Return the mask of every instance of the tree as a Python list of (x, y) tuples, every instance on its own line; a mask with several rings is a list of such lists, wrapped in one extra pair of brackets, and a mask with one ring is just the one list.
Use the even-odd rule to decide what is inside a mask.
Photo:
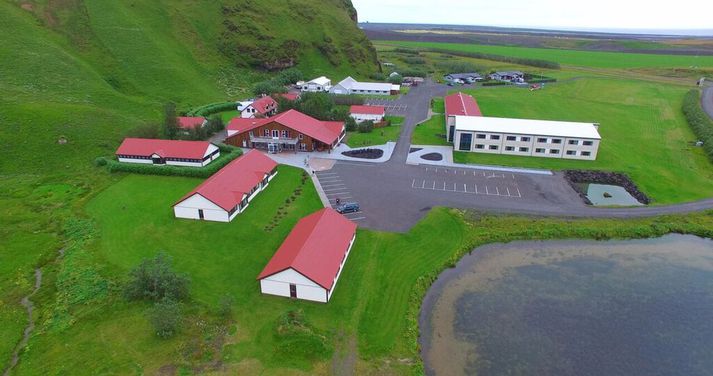
[(346, 131), (356, 131), (358, 126), (355, 119), (353, 117), (349, 116), (350, 117), (347, 117), (345, 121), (345, 125)]
[(164, 134), (165, 138), (170, 139), (175, 139), (178, 134), (179, 129), (176, 108), (176, 104), (169, 101), (164, 107)]
[(297, 110), (320, 120), (328, 120), (330, 117), (332, 108), (335, 106), (333, 99), (326, 93), (304, 93), (301, 97), (297, 104)]
[(403, 78), (401, 75), (397, 74), (396, 75), (390, 76), (389, 75), (388, 82), (389, 82), (393, 84), (402, 84), (403, 82)]
[(140, 265), (133, 269), (130, 273), (130, 280), (125, 289), (125, 294), (128, 299), (133, 300), (144, 300), (159, 301), (165, 298), (176, 300), (181, 300), (188, 297), (188, 292), (189, 280), (184, 274), (179, 274), (172, 270), (171, 261), (170, 257), (160, 252), (154, 259), (144, 259)]
[(344, 121), (349, 117), (349, 109), (346, 107), (333, 106), (329, 112), (329, 116), (328, 119), (332, 121)]
[(304, 79), (304, 74), (299, 69), (295, 68), (290, 68), (280, 72), (278, 76), (275, 79), (277, 83), (284, 86), (285, 85), (293, 84)]
[(358, 128), (357, 128), (359, 133), (369, 133), (373, 131), (374, 126), (374, 122), (370, 120), (368, 120), (362, 122), (358, 124)]
[(149, 320), (154, 328), (156, 335), (164, 339), (172, 336), (179, 330), (182, 319), (182, 313), (180, 304), (172, 299), (166, 297), (155, 303), (151, 310), (149, 312)]

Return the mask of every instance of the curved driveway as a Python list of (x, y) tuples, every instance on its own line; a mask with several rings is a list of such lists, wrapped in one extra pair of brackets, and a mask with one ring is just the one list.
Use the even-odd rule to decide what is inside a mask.
[[(406, 105), (408, 109), (399, 139), (391, 159), (381, 164), (346, 162), (338, 161), (331, 170), (316, 173), (319, 179), (335, 188), (329, 199), (340, 197), (344, 200), (359, 202), (363, 212), (356, 220), (361, 226), (384, 231), (407, 231), (421, 219), (432, 207), (441, 206), (504, 213), (544, 216), (613, 218), (628, 218), (685, 213), (713, 209), (713, 198), (681, 204), (662, 206), (611, 208), (598, 208), (586, 205), (558, 172), (549, 176), (521, 173), (505, 173), (467, 168), (447, 168), (423, 165), (407, 165), (406, 160), (409, 153), (411, 136), (415, 126), (427, 118), (431, 98), (444, 96), (448, 90), (447, 86), (427, 82), (411, 89), (410, 93), (398, 100), (400, 105)], [(706, 94), (713, 96), (713, 87), (709, 87)]]

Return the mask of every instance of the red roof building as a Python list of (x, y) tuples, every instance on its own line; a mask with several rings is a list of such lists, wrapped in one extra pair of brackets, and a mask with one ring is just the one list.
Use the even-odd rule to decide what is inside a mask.
[(188, 130), (202, 127), (206, 123), (206, 119), (202, 117), (177, 117), (177, 124), (180, 129)]
[(126, 138), (115, 152), (116, 156), (120, 162), (165, 165), (172, 165), (198, 167), (204, 166), (218, 157), (220, 152), (218, 146), (206, 141), (190, 141), (134, 138)]
[(257, 151), (250, 151), (231, 162), (183, 197), (174, 206), (174, 213), (177, 218), (200, 219), (225, 222), (229, 222), (239, 213), (245, 210), (251, 201), (258, 193), (266, 188), (270, 181), (276, 174), (277, 163), (270, 158)]
[(301, 219), (295, 226), (264, 269), (257, 278), (261, 284), (262, 293), (323, 302), (328, 302), (332, 294), (355, 239), (357, 225), (330, 208), (325, 208)]
[(459, 92), (445, 97), (445, 110), (446, 116), (483, 116), (476, 101), (472, 96)]
[(385, 107), (381, 106), (359, 105), (352, 105), (350, 108), (350, 116), (355, 119), (356, 122), (360, 122), (370, 120), (375, 122), (379, 122), (383, 120), (385, 116)]
[(225, 142), (238, 147), (257, 148), (275, 152), (286, 150), (295, 151), (331, 150), (338, 145), (346, 134), (343, 122), (321, 121), (294, 110), (290, 110), (265, 119), (232, 119), (226, 128), (229, 135)]
[(454, 94), (449, 95), (444, 98), (446, 123), (446, 135), (448, 142), (452, 143), (455, 132), (455, 116), (482, 116), (481, 111), (475, 99), (470, 95), (459, 92)]
[(295, 101), (300, 98), (300, 94), (298, 93), (277, 93), (279, 94), (274, 94), (278, 97), (280, 97), (286, 99), (290, 101)]
[(272, 97), (268, 96), (263, 96), (244, 108), (241, 113), (241, 118), (262, 118), (273, 115), (277, 112), (277, 103)]

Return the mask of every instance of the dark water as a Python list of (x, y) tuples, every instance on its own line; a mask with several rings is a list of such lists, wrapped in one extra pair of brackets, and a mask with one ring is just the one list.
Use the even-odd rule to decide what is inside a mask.
[(432, 374), (516, 375), (669, 375), (674, 376), (713, 375), (713, 242), (695, 237), (674, 235), (658, 239), (626, 242), (535, 242), (487, 247), (461, 263), (438, 284), (422, 314), (424, 333), (422, 340), (426, 365)]

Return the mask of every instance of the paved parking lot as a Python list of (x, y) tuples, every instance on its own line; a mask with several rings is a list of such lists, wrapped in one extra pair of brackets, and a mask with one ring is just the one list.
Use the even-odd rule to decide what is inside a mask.
[(411, 185), (411, 189), (417, 189), (428, 190), (452, 193), (507, 197), (510, 198), (522, 198), (522, 194), (519, 188), (515, 174), (492, 171), (451, 168), (423, 167), (425, 175), (412, 178)]
[[(329, 171), (315, 172), (322, 188), (326, 195), (332, 208), (336, 208), (338, 206), (335, 200), (339, 199), (341, 203), (357, 201), (350, 190), (341, 178), (338, 173)], [(363, 211), (343, 214), (347, 218), (358, 223), (366, 219), (365, 214)]]

